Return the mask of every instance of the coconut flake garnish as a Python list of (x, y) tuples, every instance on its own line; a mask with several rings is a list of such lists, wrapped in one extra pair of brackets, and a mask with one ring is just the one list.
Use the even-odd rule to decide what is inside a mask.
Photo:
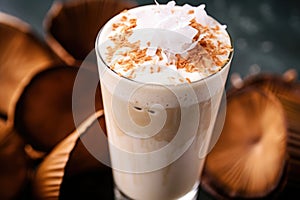
[(165, 5), (161, 5), (155, 0), (156, 6), (150, 7), (147, 11), (143, 10), (138, 10), (123, 12), (120, 20), (113, 24), (110, 39), (114, 44), (107, 47), (107, 57), (106, 61), (110, 67), (122, 76), (137, 80), (141, 79), (142, 73), (151, 72), (150, 74), (161, 73), (164, 71), (160, 66), (157, 71), (150, 67), (150, 70), (140, 70), (139, 67), (143, 66), (143, 69), (148, 65), (154, 66), (158, 65), (163, 66), (176, 71), (182, 76), (177, 78), (182, 82), (182, 77), (188, 82), (196, 81), (219, 71), (228, 60), (229, 55), (232, 50), (229, 37), (226, 31), (226, 25), (221, 25), (212, 18), (208, 16), (205, 10), (205, 5), (201, 5), (196, 7), (186, 4), (183, 6), (176, 6), (175, 1), (170, 1)]

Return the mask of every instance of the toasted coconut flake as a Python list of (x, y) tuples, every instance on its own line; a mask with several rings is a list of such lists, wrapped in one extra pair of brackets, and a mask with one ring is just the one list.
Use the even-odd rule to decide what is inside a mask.
[[(201, 79), (217, 72), (228, 62), (232, 55), (232, 49), (229, 37), (223, 25), (218, 25), (218, 22), (207, 16), (204, 10), (204, 5), (197, 8), (187, 5), (183, 6), (181, 10), (178, 6), (175, 10), (175, 2), (173, 1), (164, 6), (155, 6), (146, 13), (137, 11), (129, 12), (125, 14), (128, 21), (124, 22), (122, 13), (115, 18), (113, 22), (104, 27), (105, 34), (109, 31), (108, 35), (101, 36), (100, 41), (110, 39), (110, 43), (106, 47), (106, 57), (103, 57), (109, 66), (113, 65), (114, 71), (121, 74), (125, 77), (132, 78), (127, 63), (129, 54), (131, 60), (139, 59), (133, 63), (133, 68), (137, 69), (145, 65), (153, 65), (170, 66), (170, 62), (174, 62), (176, 66), (169, 67), (176, 71), (180, 71), (181, 74), (193, 81)], [(157, 28), (164, 30), (174, 31), (174, 33), (178, 33), (184, 36), (186, 40), (178, 39), (175, 43), (168, 40), (169, 36), (163, 36), (163, 34), (155, 34), (149, 38), (145, 38), (142, 34), (140, 39), (137, 33), (144, 28), (150, 27)], [(141, 45), (133, 45), (131, 41), (138, 38)], [(138, 81), (143, 74), (137, 74), (136, 78)], [(164, 46), (163, 40), (167, 41), (168, 46)], [(203, 16), (204, 20), (198, 19), (199, 15)], [(146, 49), (146, 55), (140, 53)], [(116, 66), (115, 64), (118, 60), (122, 61)], [(171, 83), (181, 83), (177, 80)], [(150, 70), (150, 77), (154, 71)], [(165, 81), (165, 78), (157, 81)], [(121, 50), (124, 54), (119, 54)], [(159, 39), (154, 38), (158, 36)]]

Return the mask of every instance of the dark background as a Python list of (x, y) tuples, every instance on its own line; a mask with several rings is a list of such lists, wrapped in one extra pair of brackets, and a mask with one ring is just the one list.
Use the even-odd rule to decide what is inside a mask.
[[(263, 72), (283, 73), (288, 69), (293, 68), (300, 74), (300, 66), (299, 62), (300, 54), (300, 1), (294, 0), (207, 0), (177, 0), (178, 4), (188, 3), (193, 5), (206, 4), (207, 13), (213, 16), (222, 23), (228, 25), (228, 30), (231, 35), (234, 42), (235, 53), (230, 73), (236, 72), (241, 74), (243, 77), (250, 73), (259, 69)], [(54, 0), (0, 0), (0, 11), (6, 12), (18, 17), (32, 25), (37, 34), (43, 37), (43, 27), (42, 23), (45, 16), (53, 1)], [(155, 0), (135, 0), (140, 4), (146, 4), (153, 3)], [(162, 3), (168, 2), (167, 0), (157, 0)]]

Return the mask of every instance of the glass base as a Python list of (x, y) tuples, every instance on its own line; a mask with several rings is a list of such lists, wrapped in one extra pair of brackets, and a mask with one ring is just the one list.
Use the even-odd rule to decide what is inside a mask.
[(118, 200), (134, 200), (124, 194), (122, 191), (121, 192), (115, 184), (114, 186), (114, 196), (115, 198), (113, 199)]
[[(176, 200), (197, 200), (198, 195), (199, 183), (198, 181), (193, 187), (191, 191), (188, 192), (188, 193), (181, 197)], [(135, 200), (127, 196), (121, 191), (120, 191), (116, 185), (114, 185), (114, 194), (115, 200)]]

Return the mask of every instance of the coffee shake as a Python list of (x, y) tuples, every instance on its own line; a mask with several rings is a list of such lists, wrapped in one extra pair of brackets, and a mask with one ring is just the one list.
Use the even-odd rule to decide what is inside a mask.
[(197, 190), (200, 180), (200, 176), (207, 152), (211, 136), (231, 61), (232, 49), (229, 35), (226, 31), (226, 26), (220, 24), (206, 13), (203, 5), (193, 7), (189, 5), (178, 6), (172, 1), (165, 5), (151, 5), (138, 7), (130, 10), (124, 11), (107, 22), (100, 32), (97, 39), (96, 48), (101, 85), (113, 173), (118, 199), (118, 195), (132, 199), (150, 200), (155, 199), (191, 199), (196, 198)]

